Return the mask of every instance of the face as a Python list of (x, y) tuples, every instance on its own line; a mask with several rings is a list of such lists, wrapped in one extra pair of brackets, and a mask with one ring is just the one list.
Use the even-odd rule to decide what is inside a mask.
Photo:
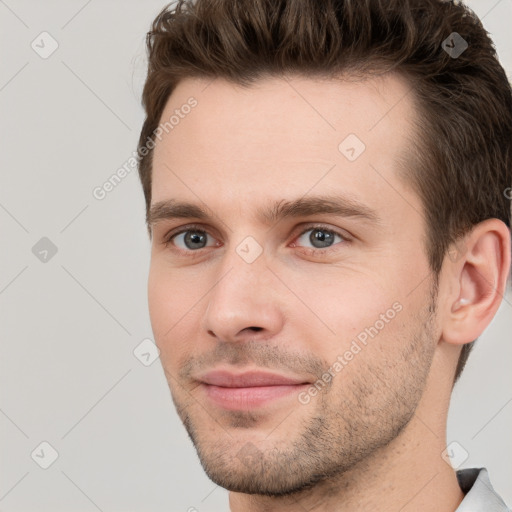
[(160, 122), (175, 116), (172, 128), (158, 140), (154, 151), (152, 193), (152, 250), (149, 283), (149, 307), (153, 331), (175, 405), (210, 479), (229, 490), (278, 496), (293, 493), (358, 466), (399, 435), (408, 424), (420, 400), (438, 340), (431, 277), (423, 243), (425, 230), (420, 199), (398, 178), (398, 157), (408, 147), (414, 111), (406, 83), (394, 75), (360, 82), (315, 80), (296, 77), (264, 79), (246, 89), (221, 80), (188, 79), (180, 83), (169, 99)]

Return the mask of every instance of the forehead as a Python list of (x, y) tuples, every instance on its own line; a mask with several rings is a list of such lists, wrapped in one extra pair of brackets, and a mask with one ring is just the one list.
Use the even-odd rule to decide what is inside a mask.
[(408, 146), (408, 137), (412, 136), (415, 111), (409, 84), (398, 75), (384, 75), (380, 77), (356, 81), (352, 79), (329, 80), (294, 77), (262, 79), (249, 87), (235, 85), (222, 79), (188, 79), (181, 81), (168, 100), (160, 120), (162, 126), (167, 125), (154, 149), (152, 203), (176, 196), (196, 201), (201, 194), (211, 195), (213, 188), (219, 200), (235, 202), (251, 196), (256, 201), (270, 195), (277, 199), (288, 193), (292, 196), (303, 195), (313, 188), (320, 192), (341, 190), (354, 197), (382, 195), (383, 205), (398, 193), (392, 188), (400, 186), (395, 175), (398, 157)]

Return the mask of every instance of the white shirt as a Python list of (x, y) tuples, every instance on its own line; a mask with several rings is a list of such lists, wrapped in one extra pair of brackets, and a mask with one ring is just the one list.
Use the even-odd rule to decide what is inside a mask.
[(500, 496), (494, 490), (490, 482), (487, 470), (486, 468), (468, 468), (456, 471), (457, 478), (461, 489), (465, 496), (455, 512), (511, 512)]

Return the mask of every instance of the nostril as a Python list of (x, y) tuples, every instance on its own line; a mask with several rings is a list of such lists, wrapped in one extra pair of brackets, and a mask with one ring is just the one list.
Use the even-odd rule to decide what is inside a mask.
[(254, 331), (258, 331), (262, 330), (262, 327), (250, 327), (248, 328)]

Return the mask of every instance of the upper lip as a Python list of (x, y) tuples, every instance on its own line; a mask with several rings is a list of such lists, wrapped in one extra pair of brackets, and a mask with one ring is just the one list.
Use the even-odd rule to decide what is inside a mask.
[(293, 377), (272, 373), (260, 371), (248, 371), (241, 373), (233, 373), (228, 371), (218, 370), (205, 373), (196, 379), (203, 383), (223, 387), (231, 387), (235, 388), (267, 386), (294, 385), (305, 384), (309, 382), (299, 377)]

